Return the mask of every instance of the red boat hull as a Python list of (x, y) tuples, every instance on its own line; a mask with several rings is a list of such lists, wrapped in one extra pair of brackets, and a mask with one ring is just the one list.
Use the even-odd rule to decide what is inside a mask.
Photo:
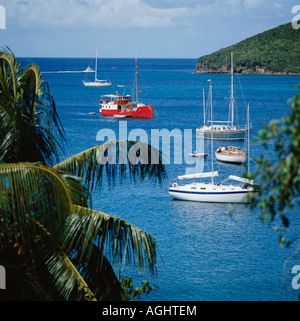
[(149, 105), (147, 106), (141, 106), (133, 108), (128, 109), (122, 112), (118, 110), (112, 110), (101, 108), (100, 110), (100, 114), (103, 116), (112, 116), (116, 115), (121, 116), (135, 118), (153, 118), (153, 105)]

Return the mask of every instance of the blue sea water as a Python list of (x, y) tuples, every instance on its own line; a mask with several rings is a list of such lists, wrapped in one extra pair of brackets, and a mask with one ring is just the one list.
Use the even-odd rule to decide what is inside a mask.
[[(271, 226), (261, 223), (259, 210), (252, 211), (244, 205), (239, 206), (233, 214), (227, 205), (176, 201), (169, 197), (167, 189), (169, 181), (184, 173), (186, 168), (195, 166), (184, 161), (180, 164), (174, 163), (174, 147), (171, 139), (171, 161), (166, 166), (168, 178), (161, 183), (149, 180), (133, 182), (129, 180), (110, 186), (104, 181), (101, 190), (93, 194), (93, 208), (117, 216), (150, 233), (156, 238), (159, 251), (157, 274), (153, 276), (146, 273), (138, 273), (137, 268), (131, 266), (123, 268), (122, 275), (132, 275), (137, 286), (141, 280), (148, 279), (152, 285), (160, 287), (142, 299), (152, 301), (267, 300), (297, 300), (300, 290), (296, 290), (291, 287), (292, 278), (291, 267), (297, 264), (297, 256), (291, 257), (297, 248), (296, 242), (289, 248), (281, 248), (279, 244), (279, 234), (272, 229), (278, 221)], [(90, 64), (91, 59), (43, 58), (21, 58), (21, 64), (25, 65), (33, 61), (39, 64), (44, 79), (49, 83), (51, 93), (54, 97), (59, 115), (66, 133), (67, 141), (62, 159), (76, 154), (100, 143), (96, 139), (98, 131), (104, 129), (112, 129), (118, 140), (120, 122), (125, 120), (101, 117), (99, 113), (99, 99), (101, 95), (120, 92), (132, 93), (135, 68), (135, 59), (101, 59), (98, 78), (111, 80), (114, 86), (103, 88), (89, 88), (82, 85), (85, 74), (81, 72)], [(208, 79), (212, 79), (214, 100), (214, 116), (217, 121), (228, 117), (228, 98), (230, 94), (230, 75), (210, 74), (194, 74), (196, 59), (138, 59), (140, 89), (146, 90), (142, 97), (144, 102), (153, 104), (156, 112), (152, 120), (127, 119), (128, 133), (134, 129), (143, 129), (151, 138), (151, 129), (179, 130), (183, 135), (185, 129), (191, 131), (193, 144), (195, 144), (195, 129), (201, 125), (203, 120), (202, 105), (202, 89), (208, 90)], [(241, 83), (243, 91), (239, 93), (250, 106), (250, 116), (252, 125), (251, 138), (256, 137), (263, 124), (284, 115), (290, 107), (288, 100), (297, 92), (293, 85), (300, 84), (300, 76), (240, 75), (236, 83)], [(225, 177), (231, 174), (241, 175), (241, 166), (223, 164), (215, 162), (215, 170)], [(286, 238), (291, 239), (296, 236), (300, 226), (298, 211), (288, 213), (292, 224)], [(260, 144), (251, 144), (251, 158), (254, 159), (264, 153), (266, 157), (275, 158), (272, 150), (265, 152)], [(243, 125), (246, 120), (246, 107), (242, 101), (238, 119)], [(216, 141), (215, 148), (224, 144)], [(210, 164), (210, 154), (205, 166)], [(243, 143), (238, 142), (239, 146), (244, 147)], [(254, 170), (255, 163), (250, 162)], [(96, 111), (96, 115), (88, 114)]]

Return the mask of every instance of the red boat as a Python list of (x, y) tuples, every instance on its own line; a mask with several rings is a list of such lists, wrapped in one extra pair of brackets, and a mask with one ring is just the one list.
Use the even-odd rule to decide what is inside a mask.
[(130, 95), (122, 96), (118, 94), (114, 95), (105, 95), (101, 96), (100, 103), (101, 108), (100, 109), (100, 114), (103, 116), (110, 116), (122, 118), (128, 117), (137, 118), (153, 118), (153, 105), (145, 105), (141, 103), (132, 102)]
[(103, 116), (110, 116), (122, 118), (128, 117), (137, 118), (153, 118), (153, 105), (146, 105), (142, 103), (138, 102), (138, 96), (139, 90), (138, 92), (137, 69), (137, 61), (136, 63), (136, 73), (135, 77), (136, 87), (136, 102), (133, 102), (130, 95), (120, 95), (119, 93), (115, 94), (101, 96), (100, 101), (100, 114)]

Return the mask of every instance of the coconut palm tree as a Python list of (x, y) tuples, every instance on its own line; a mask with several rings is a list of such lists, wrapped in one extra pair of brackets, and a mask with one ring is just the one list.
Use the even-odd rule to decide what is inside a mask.
[[(0, 52), (0, 161), (0, 239), (0, 264), (6, 268), (9, 288), (3, 294), (5, 299), (72, 300), (124, 300), (124, 294), (111, 264), (133, 262), (142, 270), (147, 266), (150, 272), (156, 272), (156, 241), (151, 235), (123, 220), (91, 208), (91, 193), (104, 177), (113, 179), (127, 175), (143, 179), (147, 177), (161, 179), (165, 174), (160, 152), (141, 142), (111, 142), (91, 148), (50, 167), (59, 154), (65, 136), (55, 108), (55, 104), (46, 84), (42, 79), (37, 65), (30, 65), (22, 72), (11, 50), (7, 49)], [(130, 162), (132, 153), (140, 159), (147, 159), (149, 162)], [(107, 161), (109, 154), (114, 154), (115, 163)]]
[(50, 164), (58, 160), (59, 151), (62, 147), (62, 143), (64, 138), (64, 132), (57, 113), (55, 103), (49, 92), (48, 84), (42, 79), (38, 65), (32, 63), (22, 70), (11, 50), (8, 48), (0, 52), (0, 120), (1, 118), (0, 133), (1, 138), (0, 145), (0, 154), (3, 162), (16, 162), (25, 161), (34, 162), (39, 161)]

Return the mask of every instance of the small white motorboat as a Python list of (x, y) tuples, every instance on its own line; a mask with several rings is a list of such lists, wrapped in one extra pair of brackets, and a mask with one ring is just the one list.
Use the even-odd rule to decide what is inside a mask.
[(91, 72), (96, 72), (94, 70), (89, 67), (87, 67), (86, 70), (82, 71), (84, 72), (88, 72), (86, 73)]
[(190, 157), (205, 158), (209, 157), (208, 156), (206, 153), (202, 153), (195, 151), (194, 152), (189, 154)]

